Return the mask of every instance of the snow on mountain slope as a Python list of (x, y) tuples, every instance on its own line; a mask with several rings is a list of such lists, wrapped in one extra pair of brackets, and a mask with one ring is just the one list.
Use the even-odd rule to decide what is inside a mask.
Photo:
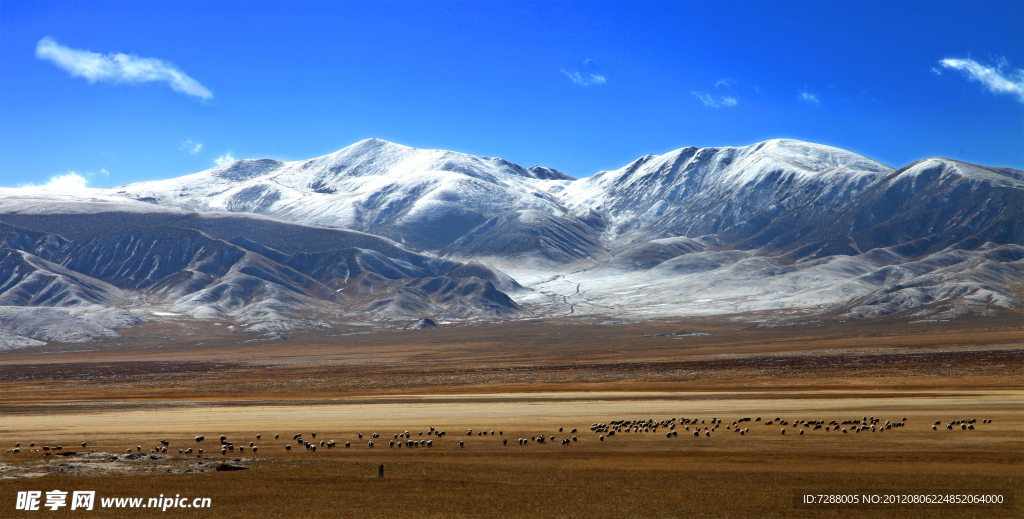
[(895, 314), (924, 315), (942, 311), (949, 318), (968, 313), (986, 313), (994, 307), (1017, 307), (1021, 302), (1013, 295), (1024, 288), (1024, 246), (989, 244), (974, 251), (951, 250), (916, 261), (887, 265), (888, 250), (854, 256), (838, 256), (794, 262), (777, 257), (758, 256), (748, 251), (707, 251), (682, 254), (643, 271), (615, 264), (543, 278), (531, 277), (534, 273), (512, 270), (508, 273), (522, 280), (531, 279), (530, 292), (518, 294), (516, 300), (536, 316), (593, 316), (635, 320), (772, 311), (771, 319), (814, 318), (825, 315), (847, 318), (875, 318)]
[(9, 249), (0, 248), (0, 306), (36, 306), (57, 307), (110, 306), (129, 303), (130, 298), (114, 286), (57, 264), (45, 260), (27, 252)]
[(10, 249), (24, 251), (44, 259), (51, 258), (55, 251), (65, 244), (67, 240), (59, 235), (47, 232), (26, 230), (0, 221), (0, 249)]
[(653, 238), (684, 236), (693, 238), (715, 234), (719, 242), (731, 243), (750, 236), (773, 220), (788, 217), (810, 222), (821, 213), (815, 207), (826, 211), (854, 197), (891, 168), (858, 155), (831, 147), (790, 140), (773, 140), (739, 148), (684, 148), (659, 156), (648, 155), (618, 170), (602, 172), (567, 187), (558, 195), (569, 208), (586, 207), (606, 215), (609, 222), (608, 238), (613, 242), (613, 248)]
[(1024, 182), (1004, 172), (944, 159), (927, 159), (886, 174), (854, 198), (815, 218), (813, 225), (774, 225), (779, 231), (750, 239), (747, 246), (756, 246), (795, 258), (841, 254), (854, 255), (873, 249), (888, 247), (905, 258), (918, 258), (950, 248), (973, 249), (989, 242), (1000, 244), (1024, 244)]
[(608, 258), (601, 235), (604, 228), (604, 221), (592, 213), (554, 215), (535, 210), (520, 210), (493, 217), (460, 237), (439, 252), (442, 256), (458, 259), (482, 261), (500, 268), (506, 265), (529, 265), (533, 268), (542, 270), (561, 269), (576, 261), (583, 261), (589, 265)]
[[(3, 205), (16, 212), (0, 215), (0, 240), (26, 250), (0, 249), (0, 347), (21, 347), (41, 341), (77, 341), (118, 336), (115, 329), (165, 317), (225, 320), (246, 326), (245, 330), (265, 332), (326, 326), (340, 318), (393, 321), (421, 320), (426, 315), (441, 319), (515, 316), (522, 309), (498, 287), (522, 288), (506, 275), (479, 264), (451, 261), (417, 254), (388, 239), (353, 231), (310, 227), (252, 214), (198, 214), (152, 206), (153, 213), (106, 211), (112, 207), (99, 203), (95, 214), (87, 211), (89, 204), (67, 204), (67, 215), (43, 203), (47, 195), (33, 192), (30, 205), (5, 200)], [(27, 251), (46, 251), (49, 262)]]
[(515, 210), (534, 209), (557, 215), (564, 211), (540, 185), (553, 180), (568, 181), (572, 178), (551, 169), (536, 167), (527, 169), (497, 158), (478, 157), (444, 150), (420, 150), (376, 139), (368, 139), (328, 155), (312, 159), (287, 163), (269, 160), (239, 160), (202, 172), (174, 179), (138, 183), (111, 189), (111, 194), (189, 209), (249, 212), (278, 216), (297, 223), (354, 229), (390, 237), (419, 248), (440, 249), (491, 217)]
[[(0, 241), (8, 268), (0, 297), (16, 306), (3, 306), (0, 340), (52, 340), (24, 333), (23, 320), (43, 324), (53, 311), (65, 311), (62, 338), (100, 336), (155, 310), (201, 319), (235, 320), (260, 331), (315, 326), (340, 316), (390, 320), (512, 318), (519, 316), (595, 316), (631, 319), (771, 311), (774, 318), (876, 318), (886, 316), (956, 315), (1018, 305), (1024, 277), (1024, 172), (929, 158), (897, 170), (838, 148), (790, 140), (772, 140), (744, 147), (684, 148), (577, 181), (546, 167), (523, 168), (503, 160), (437, 150), (419, 150), (371, 138), (326, 156), (303, 161), (241, 160), (186, 177), (76, 193), (28, 189), (0, 189)], [(129, 312), (110, 293), (145, 300)]]

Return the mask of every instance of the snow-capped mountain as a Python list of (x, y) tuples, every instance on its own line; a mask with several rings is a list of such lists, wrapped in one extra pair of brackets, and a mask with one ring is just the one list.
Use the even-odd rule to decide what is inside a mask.
[(607, 235), (613, 242), (634, 243), (639, 240), (677, 236), (695, 237), (714, 235), (727, 244), (748, 238), (772, 222), (788, 219), (798, 225), (850, 200), (891, 168), (861, 156), (835, 148), (790, 140), (774, 140), (739, 148), (684, 148), (659, 156), (645, 156), (618, 170), (598, 173), (589, 179), (569, 185), (560, 195), (568, 208), (588, 208), (608, 216), (609, 228)]
[(491, 218), (515, 210), (536, 210), (550, 214), (562, 214), (562, 208), (542, 186), (552, 181), (571, 181), (570, 177), (548, 168), (536, 167), (527, 169), (497, 158), (478, 157), (449, 151), (416, 149), (376, 139), (368, 139), (326, 156), (295, 162), (282, 162), (264, 159), (235, 161), (206, 171), (174, 179), (137, 183), (113, 189), (115, 193), (132, 198), (191, 210), (249, 212), (274, 216), (302, 224), (352, 229), (389, 237), (418, 248), (439, 249)]
[[(27, 188), (0, 190), (0, 341), (52, 340), (25, 323), (54, 320), (53, 310), (67, 314), (62, 339), (104, 335), (119, 326), (165, 314), (242, 322), (259, 329), (320, 325), (344, 318), (403, 320), (585, 315), (631, 319), (769, 311), (775, 316), (900, 317), (947, 316), (1018, 306), (1024, 272), (1024, 172), (933, 158), (895, 169), (842, 149), (792, 140), (772, 140), (744, 147), (688, 148), (643, 157), (621, 168), (578, 181), (547, 167), (524, 168), (506, 161), (441, 150), (420, 150), (370, 138), (327, 156), (303, 161), (240, 160), (185, 177), (72, 193)], [(39, 307), (45, 319), (26, 312)]]

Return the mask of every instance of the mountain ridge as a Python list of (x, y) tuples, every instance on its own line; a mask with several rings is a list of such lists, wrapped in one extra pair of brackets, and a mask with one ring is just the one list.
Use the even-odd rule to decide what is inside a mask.
[[(789, 139), (774, 139), (740, 147), (680, 148), (661, 155), (645, 155), (620, 168), (578, 180), (546, 167), (525, 168), (501, 159), (440, 150), (421, 150), (370, 138), (321, 157), (299, 161), (243, 159), (187, 176), (75, 193), (38, 189), (0, 189), (0, 241), (7, 263), (23, 270), (0, 277), (0, 302), (7, 298), (4, 337), (34, 321), (25, 310), (64, 300), (69, 317), (58, 337), (109, 337), (113, 326), (130, 325), (168, 313), (198, 319), (230, 319), (263, 331), (318, 326), (353, 316), (383, 322), (431, 319), (505, 319), (570, 316), (640, 319), (769, 311), (781, 319), (854, 319), (893, 316), (956, 316), (1018, 306), (1024, 275), (1024, 172), (937, 158), (923, 159), (897, 169), (838, 148)], [(39, 291), (44, 281), (69, 295), (64, 298)], [(37, 329), (26, 341), (48, 340)], [(112, 288), (90, 293), (87, 286)]]

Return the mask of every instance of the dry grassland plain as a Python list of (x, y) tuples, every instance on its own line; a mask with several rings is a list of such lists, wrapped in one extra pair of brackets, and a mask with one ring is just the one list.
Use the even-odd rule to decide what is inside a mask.
[[(0, 352), (0, 453), (0, 516), (229, 517), (849, 517), (1021, 517), (1024, 502), (1024, 313), (1015, 311), (996, 316), (944, 322), (837, 323), (768, 328), (735, 318), (602, 325), (582, 319), (489, 324), (416, 331), (351, 327), (287, 335), (285, 340), (261, 341), (214, 326), (164, 322), (124, 331), (125, 337), (113, 342), (49, 346)], [(1001, 506), (881, 505), (855, 507), (802, 504), (802, 495), (994, 494), (1009, 496)], [(210, 498), (209, 508), (103, 508), (99, 499), (161, 497)], [(15, 511), (18, 492), (56, 490), (69, 492), (68, 506), (55, 511)], [(70, 494), (78, 489), (97, 492), (93, 511), (70, 510)], [(221, 455), (221, 435), (234, 447)], [(224, 462), (244, 470), (217, 471)]]

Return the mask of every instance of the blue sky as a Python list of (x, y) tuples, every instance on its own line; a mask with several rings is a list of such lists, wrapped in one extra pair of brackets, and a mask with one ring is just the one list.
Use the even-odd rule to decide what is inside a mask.
[(792, 138), (838, 146), (898, 168), (923, 157), (942, 156), (979, 164), (1024, 169), (1024, 2), (414, 2), (0, 2), (0, 186), (42, 185), (56, 178), (85, 179), (92, 188), (177, 176), (207, 169), (224, 157), (296, 160), (327, 154), (370, 136), (420, 148), (438, 148), (504, 158), (524, 166), (545, 165), (578, 177), (620, 167), (644, 154), (660, 154), (685, 146), (740, 146), (772, 138)]

